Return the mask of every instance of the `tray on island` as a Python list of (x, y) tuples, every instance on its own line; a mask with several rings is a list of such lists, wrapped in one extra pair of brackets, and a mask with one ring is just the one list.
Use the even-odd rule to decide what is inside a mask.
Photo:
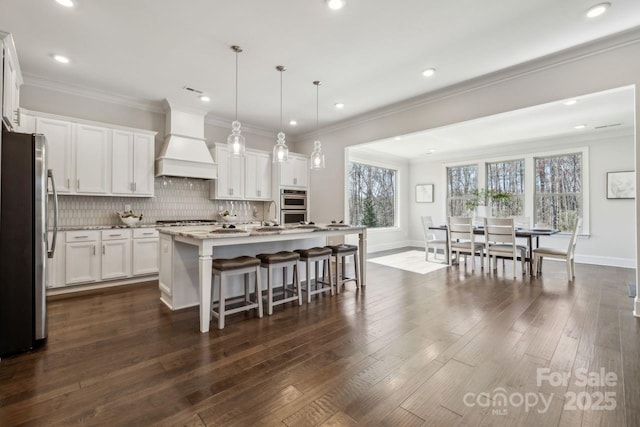
[(333, 224), (327, 224), (326, 227), (335, 227), (339, 228), (346, 227), (351, 227), (351, 225), (347, 224), (343, 224), (337, 223)]

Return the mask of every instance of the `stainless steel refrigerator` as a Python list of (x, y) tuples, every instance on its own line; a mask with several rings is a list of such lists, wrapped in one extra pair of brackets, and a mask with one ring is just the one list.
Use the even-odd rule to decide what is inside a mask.
[[(51, 243), (51, 250), (47, 239), (49, 223), (47, 184), (50, 179), (54, 190), (53, 176), (47, 168), (47, 148), (45, 136), (3, 131), (1, 145), (0, 188), (0, 357), (28, 350), (43, 342), (47, 338), (45, 289), (47, 258), (52, 257), (55, 249), (55, 237)], [(54, 203), (52, 229), (57, 229), (57, 197), (54, 193), (53, 199)]]

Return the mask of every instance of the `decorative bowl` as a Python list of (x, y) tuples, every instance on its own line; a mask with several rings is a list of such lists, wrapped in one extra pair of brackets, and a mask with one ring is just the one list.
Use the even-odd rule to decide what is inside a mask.
[(118, 215), (122, 222), (126, 225), (130, 227), (138, 225), (141, 221), (142, 219), (142, 215), (133, 215), (132, 213), (128, 212), (126, 213), (118, 213)]

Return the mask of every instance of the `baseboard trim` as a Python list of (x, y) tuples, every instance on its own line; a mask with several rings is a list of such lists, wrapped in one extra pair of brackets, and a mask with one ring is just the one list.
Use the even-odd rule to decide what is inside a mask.
[(124, 280), (109, 281), (78, 285), (72, 285), (54, 288), (48, 288), (46, 291), (46, 296), (48, 297), (69, 294), (76, 294), (80, 292), (85, 292), (98, 291), (113, 287), (149, 282), (158, 280), (159, 276), (155, 275), (142, 276)]
[[(373, 244), (367, 243), (367, 253), (371, 253), (388, 250), (401, 248), (411, 246), (413, 242), (405, 240), (406, 241), (391, 242), (387, 243)], [(422, 247), (423, 245), (421, 242), (417, 247)]]

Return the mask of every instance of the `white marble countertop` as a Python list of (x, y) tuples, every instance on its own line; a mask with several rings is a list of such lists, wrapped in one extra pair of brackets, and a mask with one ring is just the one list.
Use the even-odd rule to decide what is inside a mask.
[[(69, 231), (92, 230), (118, 229), (124, 229), (147, 228), (156, 228), (156, 224), (142, 224), (130, 227), (123, 224), (121, 225), (101, 225), (79, 226), (62, 226), (58, 227), (58, 231)], [(53, 231), (53, 228), (49, 228), (48, 231)]]
[(220, 225), (212, 226), (192, 226), (162, 227), (158, 228), (158, 232), (172, 235), (185, 237), (202, 240), (211, 239), (264, 236), (286, 234), (307, 234), (319, 232), (336, 231), (354, 231), (361, 230), (366, 227), (360, 226), (353, 226), (342, 224), (320, 224), (315, 226), (300, 226), (296, 225), (281, 227), (259, 227), (252, 226), (248, 227), (238, 226), (234, 229), (224, 228)]

